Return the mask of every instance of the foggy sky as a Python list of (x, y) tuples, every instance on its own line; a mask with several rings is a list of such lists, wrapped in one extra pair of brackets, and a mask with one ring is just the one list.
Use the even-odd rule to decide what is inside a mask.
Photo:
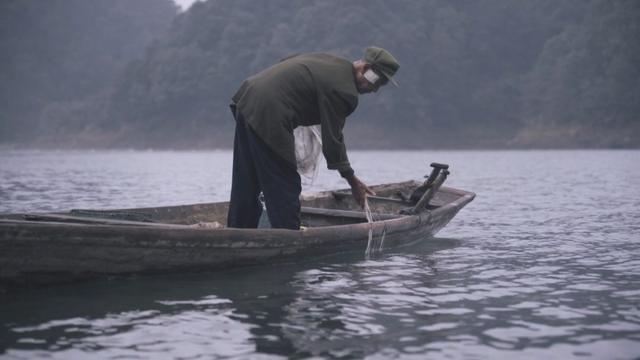
[(173, 1), (183, 9), (181, 10), (187, 10), (191, 5), (193, 3), (198, 0), (175, 0)]

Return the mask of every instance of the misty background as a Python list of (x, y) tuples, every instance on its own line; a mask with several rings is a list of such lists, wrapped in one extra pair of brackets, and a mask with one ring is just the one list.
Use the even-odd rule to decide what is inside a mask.
[(189, 2), (166, 0), (2, 0), (0, 10), (0, 147), (208, 149), (232, 146), (234, 122), (228, 109), (229, 99), (244, 79), (292, 53), (316, 51), (330, 52), (353, 60), (361, 57), (365, 46), (376, 45), (389, 49), (402, 64), (397, 76), (400, 88), (386, 87), (376, 94), (362, 96), (357, 111), (346, 121), (345, 136), (348, 147), (369, 149), (456, 148), (635, 148), (640, 146), (640, 0), (550, 0), (528, 1), (488, 0), (429, 1), (335, 0), (296, 2), (285, 0), (254, 1), (250, 0)]

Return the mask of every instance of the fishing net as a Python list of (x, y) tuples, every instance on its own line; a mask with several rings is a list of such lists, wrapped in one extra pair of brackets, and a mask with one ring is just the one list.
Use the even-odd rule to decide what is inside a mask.
[(386, 225), (383, 229), (379, 242), (376, 247), (373, 235), (373, 227), (374, 219), (373, 214), (370, 208), (367, 198), (365, 196), (364, 207), (364, 211), (367, 221), (369, 224), (368, 240), (367, 245), (365, 252), (365, 258), (369, 259), (372, 255), (383, 250), (384, 243), (386, 232)]
[(294, 129), (295, 147), (295, 152), (298, 171), (304, 181), (311, 185), (317, 176), (319, 159), (322, 149), (321, 130), (319, 125), (314, 125), (312, 126), (300, 126)]
[[(318, 162), (322, 149), (321, 130), (318, 124), (313, 126), (300, 126), (294, 129), (295, 147), (295, 152), (298, 171), (303, 181), (312, 184), (317, 175), (318, 169)], [(369, 206), (368, 200), (365, 197), (364, 208), (364, 212), (370, 227), (369, 229), (367, 247), (365, 251), (365, 257), (367, 258), (383, 249), (386, 232), (386, 225), (381, 234), (379, 241), (375, 240), (373, 234), (373, 224), (376, 220)]]

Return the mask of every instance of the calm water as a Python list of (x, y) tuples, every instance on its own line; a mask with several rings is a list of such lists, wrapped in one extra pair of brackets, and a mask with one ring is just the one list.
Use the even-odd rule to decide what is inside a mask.
[[(284, 264), (212, 273), (108, 279), (50, 287), (6, 291), (0, 295), (0, 358), (19, 359), (111, 359), (314, 358), (423, 359), (634, 359), (640, 357), (640, 151), (608, 151), (426, 152), (352, 152), (352, 163), (363, 180), (371, 184), (422, 178), (431, 161), (448, 162), (453, 169), (447, 185), (474, 191), (479, 196), (439, 234), (417, 246), (390, 252), (366, 261), (363, 251), (313, 259), (301, 264)], [(0, 212), (162, 205), (226, 200), (230, 187), (230, 152), (6, 152), (0, 152)], [(345, 186), (335, 173), (323, 170), (310, 190)]]

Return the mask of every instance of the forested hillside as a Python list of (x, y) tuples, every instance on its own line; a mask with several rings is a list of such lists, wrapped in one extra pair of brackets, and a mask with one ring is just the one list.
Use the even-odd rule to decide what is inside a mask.
[[(114, 81), (131, 60), (143, 56), (145, 47), (155, 38), (163, 35), (176, 15), (178, 10), (172, 0), (1, 0), (0, 5), (0, 103), (0, 142), (33, 142), (45, 136), (54, 141), (58, 139), (57, 134), (71, 138), (79, 129), (64, 115), (72, 110), (84, 109), (99, 96), (103, 97), (112, 89)], [(80, 121), (89, 128), (95, 119), (92, 113)]]
[[(2, 108), (2, 140), (6, 143), (22, 141), (13, 132), (31, 136), (29, 143), (41, 146), (207, 148), (231, 146), (233, 122), (228, 110), (229, 99), (244, 78), (292, 53), (323, 50), (356, 60), (368, 44), (386, 47), (400, 60), (399, 88), (386, 87), (376, 94), (361, 96), (360, 106), (347, 122), (346, 137), (349, 147), (383, 148), (560, 147), (636, 147), (640, 146), (640, 4), (637, 0), (554, 0), (526, 1), (492, 0), (431, 1), (337, 0), (294, 2), (287, 0), (211, 0), (196, 4), (180, 15), (168, 1), (66, 0), (35, 1), (27, 0), (2, 2), (2, 48), (15, 49), (2, 62)], [(6, 14), (18, 11), (24, 17), (26, 7), (29, 11), (29, 24)], [(65, 10), (80, 16), (70, 23), (65, 16)], [(24, 127), (24, 119), (29, 119), (34, 126)]]

